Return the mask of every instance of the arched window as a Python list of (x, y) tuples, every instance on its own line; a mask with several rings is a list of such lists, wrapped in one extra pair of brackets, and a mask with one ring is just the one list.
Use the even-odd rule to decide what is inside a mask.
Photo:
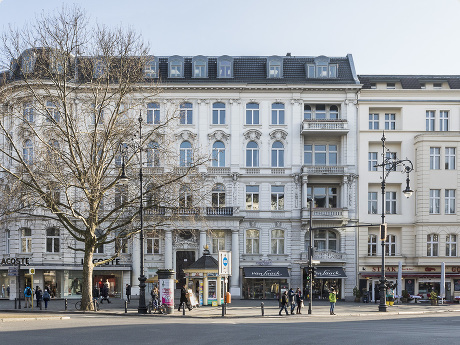
[(193, 72), (193, 78), (207, 78), (207, 64), (208, 66), (207, 58), (203, 56), (196, 56), (192, 58)]
[(191, 166), (192, 162), (192, 152), (193, 154), (191, 142), (185, 141), (181, 143), (180, 148), (180, 166), (183, 167), (187, 166)]
[[(313, 247), (315, 251), (334, 251), (334, 252), (338, 251), (339, 246), (338, 245), (338, 237), (336, 232), (332, 230), (313, 230)], [(309, 233), (307, 232), (305, 236), (306, 243), (308, 249), (309, 246)]]
[(212, 189), (212, 207), (225, 207), (225, 186), (222, 184), (216, 184)]
[(147, 124), (159, 124), (160, 122), (160, 105), (157, 103), (148, 103), (147, 106)]
[(284, 230), (275, 229), (277, 230), (271, 230), (271, 254), (284, 254), (284, 247), (285, 241), (284, 234)]
[(23, 74), (32, 73), (34, 69), (34, 67), (36, 60), (36, 54), (32, 50), (28, 50), (22, 54), (21, 61), (21, 70)]
[(267, 77), (270, 78), (281, 78), (283, 75), (283, 58), (281, 57), (276, 56), (272, 56), (267, 58)]
[(151, 141), (147, 146), (147, 166), (152, 167), (156, 167), (160, 166), (160, 160), (159, 145), (156, 141)]
[(60, 233), (59, 229), (55, 227), (51, 227), (46, 229), (46, 252), (51, 253), (58, 253), (60, 250)]
[(221, 141), (217, 141), (213, 144), (212, 157), (212, 166), (215, 167), (225, 167), (225, 146)]
[(253, 141), (252, 141), (247, 144), (246, 149), (246, 167), (258, 167), (259, 165), (259, 148), (257, 143)]
[(25, 163), (29, 165), (33, 164), (34, 158), (34, 150), (32, 141), (30, 139), (26, 139), (28, 140), (25, 140), (23, 148), (23, 159)]
[(180, 124), (192, 124), (193, 122), (193, 105), (190, 103), (184, 103), (180, 105)]
[(272, 162), (271, 163), (272, 167), (284, 167), (284, 146), (281, 142), (277, 141), (273, 143), (272, 147), (271, 158)]
[(147, 61), (146, 62), (144, 68), (144, 74), (145, 78), (157, 78), (158, 72), (158, 62), (157, 58), (152, 58)]
[(438, 234), (428, 234), (427, 237), (427, 256), (436, 257), (438, 256), (439, 238)]
[(273, 103), (272, 106), (272, 124), (275, 125), (284, 125), (285, 123), (285, 107), (283, 103)]
[(252, 229), (246, 231), (246, 254), (258, 254), (259, 252), (259, 230)]
[(187, 186), (182, 186), (179, 192), (179, 207), (182, 208), (191, 208), (192, 206), (192, 195), (189, 187)]
[(213, 104), (213, 112), (212, 123), (215, 124), (224, 124), (226, 123), (225, 114), (225, 104), (220, 102), (217, 102)]
[(246, 124), (249, 125), (258, 125), (259, 123), (259, 104), (255, 103), (247, 103), (246, 106)]
[(184, 58), (176, 55), (177, 56), (173, 56), (169, 57), (168, 61), (169, 67), (169, 78), (181, 78), (185, 75), (183, 74), (184, 68)]
[(48, 122), (53, 122), (59, 123), (60, 121), (60, 113), (56, 104), (52, 102), (48, 101), (46, 107), (47, 107), (46, 120)]
[(217, 58), (218, 72), (218, 77), (221, 78), (232, 78), (233, 76), (233, 58), (229, 56), (222, 56)]
[(338, 119), (339, 111), (338, 112), (338, 107), (336, 105), (332, 105), (330, 108), (330, 113), (329, 111), (330, 119)]

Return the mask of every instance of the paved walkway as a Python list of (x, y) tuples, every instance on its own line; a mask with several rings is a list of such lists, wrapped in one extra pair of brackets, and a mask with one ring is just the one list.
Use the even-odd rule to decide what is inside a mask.
[[(14, 309), (14, 301), (0, 300), (0, 319), (5, 318), (11, 318), (13, 313), (24, 318), (34, 313), (34, 317), (49, 317), (52, 315), (56, 315), (83, 313), (75, 309), (75, 304), (78, 300), (68, 299), (67, 310), (65, 310), (65, 301), (61, 299), (49, 301), (47, 310), (44, 309), (44, 304), (42, 304), (42, 310), (36, 307), (36, 301), (33, 309)], [(264, 302), (264, 317), (279, 317), (278, 312), (278, 301), (270, 300), (261, 301), (257, 300), (234, 300), (228, 305), (226, 317), (250, 318), (262, 316), (261, 307), (261, 302)], [(446, 312), (460, 312), (460, 304), (448, 304), (433, 306), (427, 303), (407, 304), (401, 304), (388, 307), (386, 315), (404, 315)], [(339, 316), (353, 316), (378, 315), (378, 304), (368, 303), (340, 302), (336, 305), (335, 313)], [(139, 316), (137, 310), (138, 304), (138, 300), (133, 300), (128, 304), (127, 313), (125, 313), (125, 301), (118, 299), (112, 299), (110, 304), (104, 301), (99, 312), (85, 312), (87, 313), (103, 315), (124, 316)], [(222, 317), (222, 310), (220, 306), (216, 307), (207, 306), (205, 307), (195, 308), (191, 311), (186, 310), (185, 317), (200, 318), (207, 318)], [(313, 301), (312, 310), (312, 315), (322, 317), (331, 317), (329, 314), (329, 303), (326, 301)], [(179, 313), (176, 308), (173, 314), (165, 315), (155, 314), (139, 315), (146, 317), (152, 316), (163, 317), (184, 317), (182, 310)], [(302, 310), (302, 314), (289, 317), (308, 317), (308, 304)]]

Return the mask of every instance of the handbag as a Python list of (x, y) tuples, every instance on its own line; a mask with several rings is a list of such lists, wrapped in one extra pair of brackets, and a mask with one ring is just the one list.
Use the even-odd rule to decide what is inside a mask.
[(300, 304), (303, 309), (304, 306), (304, 302), (305, 301), (301, 300)]

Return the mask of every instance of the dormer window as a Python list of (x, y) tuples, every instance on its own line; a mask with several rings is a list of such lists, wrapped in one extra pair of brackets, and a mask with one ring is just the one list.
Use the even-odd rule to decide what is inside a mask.
[(183, 57), (177, 56), (172, 56), (174, 57), (170, 57), (168, 62), (169, 64), (169, 77), (172, 78), (182, 78), (183, 76), (184, 65), (184, 61)]
[(232, 58), (228, 56), (222, 56), (217, 59), (218, 71), (218, 77), (221, 78), (232, 78), (233, 76), (233, 58)]
[(193, 77), (196, 78), (207, 78), (207, 58), (203, 56), (197, 56), (192, 58), (193, 72)]
[(373, 89), (377, 89), (377, 87), (376, 83), (370, 83), (370, 88)]
[(277, 56), (267, 57), (267, 72), (268, 78), (280, 78), (282, 77), (283, 67), (283, 59)]
[(396, 87), (395, 83), (387, 83), (387, 87), (385, 88), (390, 89), (395, 89)]
[(144, 74), (145, 78), (157, 78), (158, 72), (158, 62), (156, 58), (152, 58), (146, 61), (144, 68)]
[(21, 69), (23, 74), (29, 73), (33, 72), (36, 59), (36, 55), (33, 51), (29, 50), (29, 51), (24, 52), (22, 56)]
[(51, 51), (50, 54), (49, 58), (50, 62), (50, 71), (53, 73), (58, 74), (62, 74), (64, 71), (64, 56), (56, 51)]
[(436, 89), (442, 89), (442, 83), (433, 83), (433, 88)]
[(308, 79), (309, 78), (338, 78), (338, 65), (330, 62), (330, 58), (324, 56), (320, 56), (314, 59), (314, 64), (310, 63), (305, 66)]

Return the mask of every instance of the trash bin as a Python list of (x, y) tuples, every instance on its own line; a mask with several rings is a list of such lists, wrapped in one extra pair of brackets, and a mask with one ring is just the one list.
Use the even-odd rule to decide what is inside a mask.
[(225, 302), (229, 304), (230, 302), (231, 304), (231, 296), (230, 292), (226, 292), (225, 298)]

